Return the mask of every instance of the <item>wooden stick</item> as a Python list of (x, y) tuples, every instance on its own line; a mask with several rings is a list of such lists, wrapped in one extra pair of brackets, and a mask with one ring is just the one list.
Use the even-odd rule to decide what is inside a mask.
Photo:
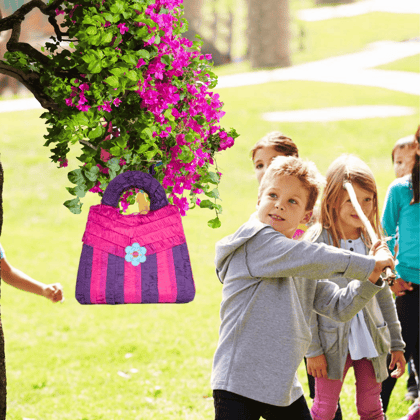
[[(371, 224), (366, 216), (363, 211), (358, 201), (353, 187), (350, 181), (345, 181), (343, 184), (343, 188), (347, 190), (351, 201), (354, 208), (358, 216), (361, 220), (367, 230), (373, 246), (378, 240), (378, 238)], [(384, 271), (385, 274), (383, 279), (388, 282), (390, 286), (392, 286), (396, 277), (395, 273), (394, 273), (390, 267), (386, 267)]]

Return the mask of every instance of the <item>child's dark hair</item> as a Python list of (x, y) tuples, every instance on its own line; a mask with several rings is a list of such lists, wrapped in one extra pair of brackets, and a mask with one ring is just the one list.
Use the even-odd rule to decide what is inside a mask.
[(275, 150), (287, 156), (299, 157), (298, 149), (296, 145), (291, 138), (288, 137), (278, 131), (274, 131), (269, 133), (257, 142), (251, 150), (250, 153), (251, 159), (254, 161), (256, 151), (264, 147), (273, 146)]
[(419, 203), (420, 183), (419, 177), (420, 173), (420, 167), (419, 163), (420, 155), (419, 157), (420, 141), (420, 124), (414, 136), (415, 140), (414, 140), (417, 144), (417, 152), (415, 158), (415, 163), (413, 167), (412, 174), (413, 194), (413, 198), (411, 202), (410, 201), (410, 205), (414, 204)]

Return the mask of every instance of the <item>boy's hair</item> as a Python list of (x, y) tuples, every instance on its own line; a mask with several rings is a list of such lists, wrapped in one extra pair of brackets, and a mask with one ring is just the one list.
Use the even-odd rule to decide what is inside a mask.
[(402, 149), (406, 147), (412, 149), (413, 149), (414, 152), (417, 147), (418, 143), (417, 144), (415, 135), (410, 135), (399, 139), (395, 144), (392, 150), (392, 161), (394, 164), (394, 159), (396, 150), (398, 149)]
[(275, 150), (287, 156), (292, 156), (299, 157), (298, 149), (296, 145), (292, 140), (292, 139), (284, 135), (278, 131), (274, 131), (269, 133), (257, 142), (251, 150), (250, 153), (251, 159), (254, 161), (256, 151), (265, 147), (274, 146)]
[[(347, 180), (365, 190), (374, 194), (373, 203), (373, 212), (368, 218), (378, 237), (382, 237), (382, 230), (379, 216), (377, 190), (376, 183), (372, 172), (366, 163), (356, 156), (347, 154), (343, 154), (332, 162), (327, 171), (326, 177), (327, 183), (322, 196), (321, 205), (320, 224), (329, 231), (332, 237), (334, 246), (340, 247), (339, 222), (338, 216), (340, 207), (346, 190), (343, 187), (343, 183)], [(372, 246), (369, 235), (364, 227), (362, 228), (363, 238), (368, 247)]]
[(306, 210), (312, 210), (314, 207), (324, 181), (323, 177), (319, 172), (314, 163), (309, 161), (303, 161), (302, 159), (292, 156), (278, 156), (273, 159), (270, 165), (262, 178), (258, 193), (258, 199), (260, 199), (263, 192), (274, 177), (283, 176), (293, 176), (297, 178), (308, 192), (308, 200), (306, 204)]

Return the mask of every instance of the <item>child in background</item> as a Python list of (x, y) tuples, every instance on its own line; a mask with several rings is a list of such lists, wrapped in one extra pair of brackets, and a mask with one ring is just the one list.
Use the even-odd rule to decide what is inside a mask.
[(35, 280), (16, 268), (10, 265), (6, 258), (3, 249), (0, 244), (0, 277), (7, 283), (19, 289), (45, 297), (55, 303), (63, 300), (63, 292), (61, 284), (57, 283), (47, 285)]
[[(274, 131), (269, 133), (257, 142), (251, 150), (250, 155), (253, 162), (255, 174), (259, 184), (263, 176), (274, 158), (278, 156), (290, 156), (299, 157), (298, 148), (291, 138), (288, 137), (278, 131)], [(307, 229), (306, 224), (300, 224), (295, 234), (294, 239), (298, 239)]]
[[(392, 356), (390, 368), (397, 367), (393, 377), (400, 377), (405, 371), (404, 344), (391, 291), (387, 284), (365, 307), (347, 322), (341, 323), (319, 316), (313, 318), (311, 327), (312, 335), (312, 342), (307, 354), (308, 373), (315, 377), (315, 397), (311, 412), (313, 420), (333, 420), (336, 410), (337, 404), (344, 380), (349, 368), (353, 366), (356, 379), (356, 400), (357, 410), (361, 420), (378, 420), (384, 418), (380, 397), (381, 383), (388, 376), (387, 357), (390, 349)], [(363, 223), (357, 214), (352, 204), (348, 192), (342, 187), (346, 179), (352, 183), (359, 203), (379, 238), (382, 236), (379, 219), (377, 189), (373, 174), (367, 165), (357, 157), (350, 155), (342, 155), (331, 164), (327, 172), (327, 184), (322, 197), (320, 223), (309, 230), (307, 234), (318, 243), (327, 243), (356, 254), (367, 255), (372, 245)], [(329, 280), (341, 288), (346, 287), (354, 278), (346, 275)]]
[[(360, 255), (322, 244), (291, 240), (299, 224), (309, 220), (320, 189), (320, 175), (313, 163), (306, 163), (295, 157), (275, 157), (261, 181), (258, 193), (257, 213), (236, 232), (216, 244), (216, 272), (223, 285), (221, 309), (220, 337), (213, 364), (212, 381), (216, 420), (257, 420), (262, 416), (266, 419), (311, 419), (302, 388), (297, 379), (297, 370), (311, 341), (311, 335), (309, 327), (312, 311), (343, 321), (348, 321), (378, 292), (386, 287), (379, 277), (385, 266), (395, 266), (385, 244), (378, 242), (372, 251), (375, 257)], [(333, 282), (312, 280), (341, 276), (363, 280), (351, 282), (346, 289), (339, 289)]]
[[(398, 250), (396, 254), (396, 264), (397, 278), (392, 289), (396, 296), (396, 305), (398, 316), (401, 322), (403, 339), (406, 343), (406, 359), (412, 358), (418, 376), (419, 374), (419, 295), (420, 273), (420, 256), (419, 252), (420, 234), (420, 214), (419, 193), (420, 189), (419, 174), (419, 147), (420, 125), (410, 147), (405, 146), (406, 150), (415, 150), (414, 160), (411, 173), (392, 182), (388, 189), (382, 216), (382, 221), (385, 233), (393, 238), (388, 245), (391, 251), (394, 252), (395, 235), (398, 227)], [(396, 381), (389, 377), (384, 383), (381, 395), (385, 412)], [(418, 398), (415, 403), (416, 405), (409, 419), (419, 418)]]

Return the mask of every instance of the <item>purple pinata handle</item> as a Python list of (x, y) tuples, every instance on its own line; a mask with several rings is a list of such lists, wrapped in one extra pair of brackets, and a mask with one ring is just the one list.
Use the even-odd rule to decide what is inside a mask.
[(118, 207), (119, 200), (122, 193), (127, 190), (134, 187), (144, 190), (148, 195), (150, 199), (150, 210), (155, 211), (169, 204), (165, 191), (160, 183), (154, 178), (150, 174), (139, 171), (128, 171), (115, 177), (108, 185), (103, 195), (101, 203), (107, 205), (114, 207)]

